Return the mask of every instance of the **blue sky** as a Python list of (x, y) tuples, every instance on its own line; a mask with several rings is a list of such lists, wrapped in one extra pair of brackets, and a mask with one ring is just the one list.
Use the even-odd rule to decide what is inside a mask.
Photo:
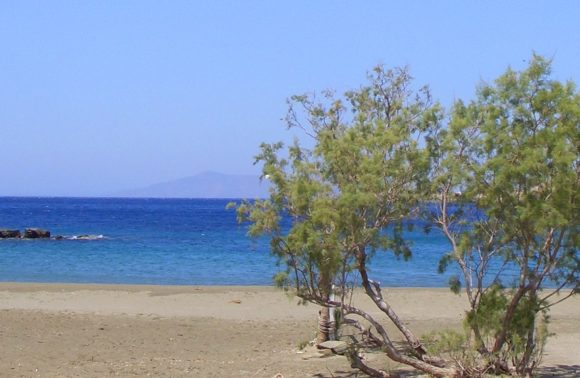
[(533, 51), (553, 58), (555, 78), (580, 82), (580, 1), (241, 1), (0, 1), (0, 160), (2, 164), (0, 195), (94, 196), (183, 177), (210, 170), (227, 173), (254, 174), (260, 170), (251, 164), (261, 141), (291, 140), (293, 135), (281, 121), (286, 111), (285, 99), (293, 94), (332, 88), (340, 91), (360, 86), (373, 65), (409, 66), (417, 84), (429, 84), (435, 97), (448, 106), (455, 98), (471, 99), (476, 85), (482, 80), (491, 81), (509, 66), (521, 70)]

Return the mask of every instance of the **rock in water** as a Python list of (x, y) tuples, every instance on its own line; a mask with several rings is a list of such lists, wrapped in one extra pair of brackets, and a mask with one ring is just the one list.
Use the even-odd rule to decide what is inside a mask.
[(29, 239), (46, 238), (50, 238), (50, 231), (45, 230), (37, 228), (28, 228), (24, 231), (24, 235), (23, 238)]
[(0, 230), (0, 238), (20, 238), (21, 236), (21, 232), (18, 230), (14, 230), (2, 229), (4, 230)]

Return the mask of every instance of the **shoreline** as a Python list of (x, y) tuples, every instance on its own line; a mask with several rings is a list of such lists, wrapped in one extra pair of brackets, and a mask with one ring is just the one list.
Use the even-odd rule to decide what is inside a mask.
[[(280, 372), (285, 378), (312, 376), (326, 377), (345, 376), (353, 372), (346, 358), (336, 356), (321, 358), (299, 352), (298, 345), (314, 338), (317, 320), (317, 305), (296, 305), (296, 298), (290, 298), (274, 286), (204, 286), (57, 284), (0, 282), (0, 336), (3, 342), (0, 358), (0, 376), (84, 376), (88, 377), (128, 375), (226, 377), (272, 377)], [(467, 303), (464, 295), (455, 295), (446, 288), (384, 288), (383, 292), (399, 315), (418, 336), (443, 328), (461, 329), (461, 320)], [(549, 330), (557, 334), (548, 340), (542, 371), (548, 375), (571, 376), (580, 373), (580, 360), (571, 352), (580, 349), (580, 298), (574, 297), (553, 308)], [(355, 295), (353, 301), (374, 315), (381, 316), (365, 296)], [(400, 368), (392, 363), (386, 364), (393, 368)]]
[[(39, 289), (55, 287), (87, 289), (88, 290), (95, 288), (106, 289), (126, 288), (132, 291), (139, 291), (139, 289), (168, 290), (173, 288), (179, 290), (186, 290), (193, 288), (201, 288), (211, 290), (212, 288), (219, 289), (227, 288), (228, 289), (242, 289), (246, 288), (267, 289), (274, 289), (283, 292), (283, 290), (278, 288), (274, 285), (232, 285), (228, 284), (222, 285), (208, 285), (158, 284), (110, 283), (86, 283), (64, 282), (9, 281), (0, 281), (0, 292), (6, 288), (16, 288), (20, 286)], [(381, 286), (382, 289), (389, 290), (419, 290), (450, 291), (448, 287), (412, 286)]]

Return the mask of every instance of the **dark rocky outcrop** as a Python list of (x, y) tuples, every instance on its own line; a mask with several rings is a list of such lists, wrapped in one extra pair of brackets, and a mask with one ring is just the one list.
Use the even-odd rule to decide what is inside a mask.
[(4, 239), (5, 238), (20, 238), (21, 236), (21, 232), (18, 230), (1, 229), (0, 232), (0, 238)]
[(72, 240), (87, 241), (100, 240), (105, 238), (104, 235), (96, 235), (86, 234), (69, 236), (57, 235), (51, 237), (51, 232), (47, 230), (39, 228), (27, 228), (22, 232), (18, 230), (6, 229), (0, 229), (0, 239), (40, 239), (63, 240)]
[(27, 228), (24, 232), (23, 238), (28, 239), (49, 238), (50, 238), (50, 231), (44, 230), (45, 229), (33, 228)]

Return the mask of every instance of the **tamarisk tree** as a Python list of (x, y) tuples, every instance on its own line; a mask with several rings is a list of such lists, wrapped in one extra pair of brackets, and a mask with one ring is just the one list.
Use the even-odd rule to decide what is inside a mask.
[(463, 284), (470, 308), (465, 319), (469, 342), (480, 354), (471, 368), (470, 374), (479, 374), (484, 372), (530, 374), (539, 361), (546, 336), (546, 324), (549, 307), (578, 292), (579, 285), (580, 261), (578, 255), (580, 160), (580, 97), (571, 81), (564, 84), (550, 79), (550, 62), (539, 56), (533, 56), (529, 67), (521, 72), (509, 70), (492, 85), (482, 85), (479, 89), (477, 99), (468, 105), (458, 101), (452, 109), (449, 126), (441, 131), (431, 140), (436, 162), (433, 167), (434, 190), (438, 199), (436, 209), (430, 215), (434, 225), (442, 231), (451, 244), (451, 252), (443, 257), (440, 266), (441, 271), (454, 262), (461, 274), (450, 281), (452, 288), (458, 292)]
[[(453, 376), (455, 369), (442, 367), (428, 355), (422, 343), (402, 321), (382, 293), (380, 284), (369, 277), (368, 267), (375, 253), (389, 251), (404, 258), (410, 257), (410, 250), (402, 237), (402, 221), (416, 209), (428, 189), (429, 151), (422, 140), (436, 129), (442, 117), (440, 105), (433, 103), (427, 87), (415, 92), (411, 90), (411, 79), (406, 69), (387, 70), (378, 66), (369, 76), (369, 84), (338, 98), (331, 92), (324, 92), (320, 101), (313, 95), (294, 96), (289, 100), (288, 126), (302, 129), (311, 139), (312, 148), (302, 147), (297, 141), (285, 151), (282, 144), (263, 144), (256, 161), (263, 164), (263, 175), (272, 183), (270, 199), (239, 204), (236, 210), (240, 221), (250, 221), (250, 235), (270, 235), (271, 249), (286, 268), (275, 277), (279, 285), (293, 288), (299, 298), (323, 307), (318, 341), (324, 340), (333, 329), (328, 323), (328, 310), (337, 311), (342, 323), (363, 330), (367, 341), (379, 346), (392, 359), (437, 376)], [(354, 273), (365, 291), (385, 317), (378, 319), (347, 301), (350, 278)], [(366, 373), (375, 376), (389, 376), (386, 372), (371, 366), (351, 348), (351, 363)], [(408, 345), (404, 348), (396, 348), (383, 321), (391, 321)], [(334, 285), (337, 297), (331, 298)], [(363, 329), (364, 325), (370, 324), (371, 329)]]
[[(238, 221), (250, 223), (250, 236), (269, 235), (272, 249), (284, 269), (274, 278), (281, 287), (292, 288), (300, 299), (322, 306), (318, 341), (324, 341), (333, 331), (328, 311), (336, 311), (341, 324), (360, 331), (347, 353), (353, 366), (372, 376), (387, 377), (389, 373), (361, 358), (356, 350), (370, 344), (384, 352), (390, 359), (438, 377), (478, 376), (486, 373), (530, 374), (538, 364), (546, 334), (545, 322), (549, 308), (577, 292), (580, 268), (578, 255), (579, 207), (580, 97), (571, 82), (563, 84), (549, 79), (550, 63), (534, 55), (529, 67), (520, 73), (509, 70), (492, 85), (481, 85), (476, 100), (466, 105), (458, 100), (451, 111), (445, 128), (443, 111), (425, 88), (413, 92), (407, 69), (386, 70), (379, 66), (370, 74), (367, 85), (338, 97), (333, 92), (324, 92), (319, 100), (313, 95), (294, 96), (289, 100), (288, 126), (298, 128), (311, 138), (305, 148), (297, 141), (287, 149), (280, 143), (263, 145), (256, 161), (263, 164), (263, 176), (272, 183), (269, 199), (237, 204)], [(368, 270), (376, 253), (391, 253), (407, 259), (412, 253), (403, 236), (403, 221), (422, 214), (448, 239), (451, 251), (442, 258), (438, 268), (443, 271), (452, 264), (461, 273), (450, 280), (451, 288), (458, 293), (463, 286), (470, 306), (465, 316), (466, 334), (458, 338), (461, 357), (432, 353), (437, 340), (421, 341), (402, 321)], [(348, 297), (352, 281), (359, 283), (382, 315), (378, 317), (352, 304)], [(397, 335), (389, 333), (386, 323), (394, 324)], [(395, 337), (404, 339), (404, 347), (393, 343)], [(439, 337), (448, 344), (452, 338)]]

